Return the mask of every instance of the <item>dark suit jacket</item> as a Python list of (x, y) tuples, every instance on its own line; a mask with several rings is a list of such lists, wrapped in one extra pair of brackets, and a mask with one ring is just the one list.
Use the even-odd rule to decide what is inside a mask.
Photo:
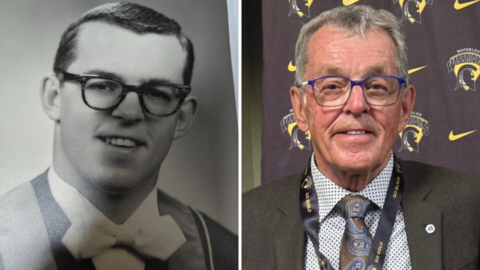
[[(466, 269), (479, 269), (480, 221), (480, 179), (450, 170), (415, 162), (399, 161), (404, 171), (405, 186), (402, 204), (412, 267), (415, 270)], [(294, 175), (257, 188), (243, 194), (242, 211), (242, 268), (246, 270), (277, 269), (291, 270), (304, 268), (304, 260), (306, 244), (306, 237), (300, 215), (299, 200), (299, 189), (301, 173)], [(433, 234), (427, 234), (425, 226), (432, 223), (436, 229)]]
[[(29, 270), (34, 269), (42, 270), (51, 269), (67, 270), (84, 269), (95, 270), (91, 259), (76, 262), (74, 258), (61, 242), (71, 223), (52, 195), (48, 181), (47, 171), (33, 180), (0, 197), (0, 215), (3, 219), (0, 223), (0, 270), (21, 269)], [(201, 218), (193, 212), (191, 208), (185, 206), (169, 196), (158, 190), (158, 201), (160, 215), (171, 214), (174, 220), (177, 216), (177, 222), (184, 233), (188, 243), (189, 239), (193, 239), (193, 235), (199, 235), (200, 241), (198, 246), (189, 246), (188, 251), (202, 250), (204, 255), (205, 269), (210, 269), (212, 263), (216, 269), (238, 269), (238, 242), (237, 237), (220, 225), (201, 213)], [(169, 260), (175, 256), (177, 252), (184, 248), (185, 244), (166, 261), (155, 259), (147, 259), (145, 267), (146, 270), (169, 269)], [(187, 260), (192, 257), (182, 258), (176, 261)], [(192, 256), (194, 252), (183, 252)], [(191, 233), (196, 229), (198, 233)]]

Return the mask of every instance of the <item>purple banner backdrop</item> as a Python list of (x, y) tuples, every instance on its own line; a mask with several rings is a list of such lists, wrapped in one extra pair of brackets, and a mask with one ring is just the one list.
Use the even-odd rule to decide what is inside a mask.
[(413, 160), (466, 172), (480, 172), (480, 163), (477, 156), (480, 152), (480, 88), (480, 40), (477, 27), (480, 23), (480, 1), (456, 0), (445, 1), (435, 0), (293, 0), (263, 0), (262, 14), (263, 22), (263, 109), (262, 144), (262, 183), (266, 183), (299, 171), (305, 166), (312, 151), (309, 135), (298, 130), (291, 109), (289, 90), (294, 81), (295, 64), (294, 59), (294, 47), (300, 28), (312, 18), (324, 11), (339, 6), (357, 4), (369, 5), (375, 8), (388, 10), (397, 16), (405, 26), (409, 65), (410, 81), (417, 88), (417, 98), (411, 119), (404, 131), (399, 134), (394, 151), (401, 159)]

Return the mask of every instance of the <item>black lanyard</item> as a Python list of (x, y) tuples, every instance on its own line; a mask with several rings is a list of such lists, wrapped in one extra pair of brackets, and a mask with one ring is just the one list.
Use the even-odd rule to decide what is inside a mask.
[[(404, 181), (403, 171), (394, 156), (394, 167), (387, 192), (384, 205), (376, 232), (369, 254), (367, 265), (367, 269), (378, 270), (382, 270), (385, 259), (386, 252), (402, 197), (403, 193)], [(301, 179), (300, 196), (300, 211), (305, 231), (312, 242), (316, 253), (319, 264), (321, 270), (334, 270), (327, 258), (319, 251), (319, 241), (318, 237), (319, 231), (319, 219), (318, 200), (311, 172), (311, 159)]]

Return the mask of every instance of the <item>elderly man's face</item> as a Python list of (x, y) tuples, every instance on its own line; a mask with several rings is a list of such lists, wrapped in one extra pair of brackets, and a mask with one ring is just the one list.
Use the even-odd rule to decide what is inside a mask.
[[(408, 121), (413, 106), (414, 94), (414, 87), (408, 87), (405, 100), (401, 95), (396, 103), (390, 106), (382, 107), (368, 105), (364, 97), (361, 87), (355, 86), (348, 101), (345, 106), (333, 107), (322, 107), (317, 104), (310, 86), (305, 86), (305, 95), (295, 87), (292, 88), (292, 99), (298, 126), (303, 130), (311, 133), (317, 166), (324, 174), (333, 171), (345, 171), (355, 174), (362, 174), (370, 172), (385, 165), (389, 158), (389, 154), (396, 140), (398, 132), (402, 130)], [(353, 80), (361, 80), (367, 76), (381, 74), (398, 76), (399, 72), (396, 63), (396, 50), (393, 42), (385, 31), (368, 31), (365, 38), (357, 35), (347, 35), (347, 30), (328, 26), (324, 26), (314, 34), (310, 41), (308, 49), (308, 63), (305, 69), (304, 81), (327, 75), (337, 75), (347, 77)]]
[[(65, 82), (60, 92), (60, 116), (59, 123), (60, 153), (64, 158), (62, 166), (71, 168), (83, 179), (87, 179), (97, 185), (120, 193), (134, 190), (148, 179), (156, 180), (160, 166), (167, 154), (176, 133), (179, 112), (169, 117), (155, 117), (143, 112), (137, 93), (129, 92), (122, 103), (117, 108), (107, 111), (93, 110), (85, 105), (82, 99), (80, 83), (74, 82)], [(94, 74), (117, 79), (128, 85), (138, 85), (153, 81), (183, 84), (183, 71), (186, 59), (186, 55), (175, 35), (146, 34), (140, 35), (126, 29), (100, 22), (91, 22), (83, 25), (78, 35), (75, 61), (68, 67), (67, 72), (75, 74)], [(121, 141), (136, 141), (136, 146), (119, 145)], [(115, 140), (117, 145), (112, 144)]]

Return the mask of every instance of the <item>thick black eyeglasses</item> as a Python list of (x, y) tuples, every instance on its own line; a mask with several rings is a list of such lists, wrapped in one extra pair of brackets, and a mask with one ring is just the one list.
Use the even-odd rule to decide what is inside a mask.
[(326, 107), (331, 107), (344, 106), (348, 101), (353, 87), (357, 85), (361, 87), (367, 103), (374, 106), (389, 106), (394, 104), (398, 99), (402, 86), (406, 84), (405, 78), (403, 78), (387, 75), (373, 75), (358, 81), (354, 81), (346, 77), (338, 76), (324, 76), (303, 82), (296, 87), (302, 87), (306, 85), (311, 85), (315, 99), (318, 105)]
[(84, 103), (89, 107), (95, 110), (109, 110), (118, 106), (125, 98), (128, 92), (137, 92), (142, 109), (150, 115), (158, 117), (166, 117), (175, 114), (179, 109), (187, 96), (191, 90), (190, 86), (184, 85), (164, 83), (149, 83), (138, 86), (127, 85), (120, 81), (112, 78), (105, 78), (100, 76), (87, 74), (76, 75), (63, 71), (57, 71), (57, 76), (61, 82), (70, 81), (76, 81), (81, 84), (82, 96)]

